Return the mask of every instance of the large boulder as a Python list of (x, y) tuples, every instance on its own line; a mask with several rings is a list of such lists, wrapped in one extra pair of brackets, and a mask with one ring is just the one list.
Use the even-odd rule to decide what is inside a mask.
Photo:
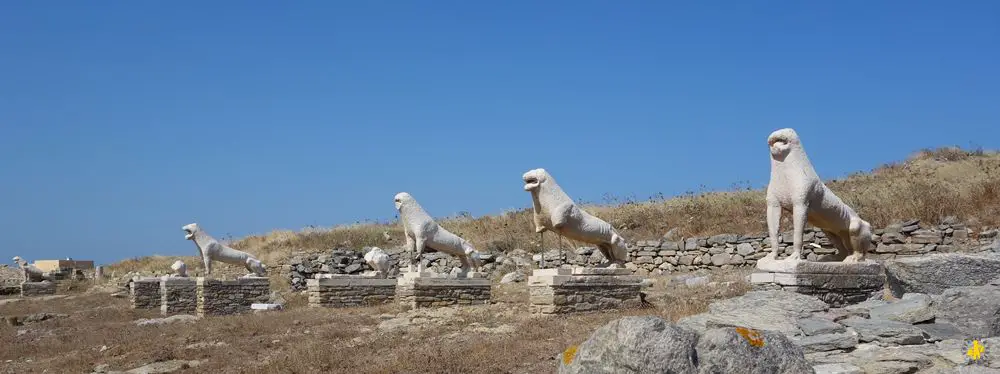
[(1000, 256), (993, 254), (969, 254), (948, 253), (918, 257), (890, 260), (885, 262), (887, 277), (890, 288), (894, 296), (899, 297), (906, 293), (940, 294), (949, 288), (961, 286), (980, 286), (988, 284), (994, 279), (1000, 276)]
[(695, 350), (698, 338), (694, 332), (677, 327), (660, 318), (651, 316), (625, 317), (608, 323), (597, 330), (572, 353), (572, 348), (564, 353), (558, 373), (697, 373), (697, 358)]
[(934, 297), (932, 307), (937, 318), (937, 322), (945, 322), (953, 324), (970, 338), (1000, 337), (1000, 287), (994, 286), (980, 286), (978, 287), (957, 287), (946, 290), (943, 294)]
[(700, 338), (697, 347), (699, 374), (728, 373), (759, 374), (768, 373), (814, 373), (813, 368), (805, 358), (803, 350), (782, 333), (771, 331), (756, 331), (739, 328), (719, 328), (707, 330)]

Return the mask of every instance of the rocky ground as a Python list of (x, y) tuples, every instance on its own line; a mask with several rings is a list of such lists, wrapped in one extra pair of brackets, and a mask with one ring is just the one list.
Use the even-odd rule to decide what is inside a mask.
[(308, 308), (303, 295), (287, 294), (286, 310), (238, 316), (200, 318), (183, 315), (165, 318), (153, 311), (130, 309), (126, 298), (110, 296), (118, 290), (114, 284), (75, 290), (69, 294), (25, 300), (13, 298), (0, 299), (0, 348), (0, 373), (88, 373), (92, 372), (175, 373), (312, 373), (319, 372), (342, 373), (544, 373), (557, 371), (562, 352), (569, 346), (580, 344), (598, 327), (623, 316), (652, 315), (671, 321), (705, 311), (711, 301), (741, 295), (750, 289), (745, 282), (747, 271), (691, 273), (672, 278), (658, 278), (646, 291), (651, 308), (567, 316), (532, 316), (528, 311), (525, 283), (496, 285), (492, 305), (475, 307), (430, 309), (402, 312), (393, 305), (340, 309)]

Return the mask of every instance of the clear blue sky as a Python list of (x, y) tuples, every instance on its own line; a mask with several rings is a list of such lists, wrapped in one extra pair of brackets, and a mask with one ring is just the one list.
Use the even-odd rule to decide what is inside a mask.
[(672, 195), (699, 188), (724, 189), (741, 180), (763, 187), (768, 179), (767, 134), (781, 127), (796, 127), (821, 176), (829, 179), (903, 158), (919, 148), (946, 145), (997, 147), (1000, 128), (1000, 1), (505, 1), (424, 1), (329, 1), (263, 2), (0, 1), (0, 224), (4, 229), (0, 263), (15, 255), (33, 259), (73, 257), (107, 262), (145, 254), (196, 254), (195, 246), (184, 240), (180, 226), (196, 221), (217, 238), (394, 217), (392, 195), (408, 190), (436, 217), (467, 211), (478, 216), (531, 205), (519, 176), (531, 168), (546, 167), (575, 199), (599, 202), (605, 193), (644, 198), (657, 193)]

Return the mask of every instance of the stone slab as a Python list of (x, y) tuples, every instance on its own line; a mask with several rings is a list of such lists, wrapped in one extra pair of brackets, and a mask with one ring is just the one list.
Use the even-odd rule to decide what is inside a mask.
[(874, 261), (868, 260), (864, 262), (856, 262), (852, 263), (842, 262), (825, 262), (801, 260), (774, 260), (762, 258), (756, 262), (756, 269), (767, 272), (784, 273), (834, 274), (871, 275), (883, 276), (884, 272), (884, 267), (880, 264)]
[(260, 310), (261, 311), (267, 311), (280, 310), (283, 308), (282, 304), (266, 303), (255, 303), (251, 305), (251, 309), (256, 311)]

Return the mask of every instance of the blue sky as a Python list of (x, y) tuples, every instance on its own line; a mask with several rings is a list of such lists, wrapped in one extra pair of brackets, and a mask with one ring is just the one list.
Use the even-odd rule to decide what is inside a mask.
[(723, 189), (743, 180), (761, 188), (768, 179), (767, 134), (783, 126), (797, 129), (819, 173), (827, 179), (901, 159), (919, 148), (946, 145), (997, 147), (1000, 133), (1000, 2), (990, 1), (739, 1), (543, 1), (425, 1), (338, 1), (254, 2), (0, 1), (0, 223), (6, 232), (0, 259), (89, 258), (102, 263), (148, 254), (196, 254), (195, 246), (184, 240), (180, 226), (196, 221), (217, 238), (394, 217), (392, 195), (408, 190), (436, 217), (467, 211), (477, 216), (530, 205), (519, 176), (531, 168), (546, 167), (573, 197), (598, 202), (605, 193), (643, 198), (659, 193), (673, 195), (700, 188)]

